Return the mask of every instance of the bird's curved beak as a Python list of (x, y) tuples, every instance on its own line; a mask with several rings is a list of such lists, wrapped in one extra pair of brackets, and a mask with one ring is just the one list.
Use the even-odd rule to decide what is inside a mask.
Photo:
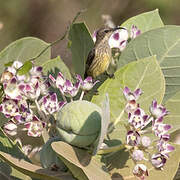
[(118, 26), (116, 27), (111, 29), (112, 31), (116, 31), (117, 30), (122, 29), (126, 30), (126, 28)]

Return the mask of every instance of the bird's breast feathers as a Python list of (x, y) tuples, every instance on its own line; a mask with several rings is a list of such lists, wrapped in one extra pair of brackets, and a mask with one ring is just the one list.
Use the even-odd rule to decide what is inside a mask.
[(89, 69), (89, 74), (94, 77), (96, 77), (103, 73), (107, 70), (110, 63), (111, 59), (110, 55), (106, 53), (98, 53), (100, 54), (96, 54), (92, 63)]

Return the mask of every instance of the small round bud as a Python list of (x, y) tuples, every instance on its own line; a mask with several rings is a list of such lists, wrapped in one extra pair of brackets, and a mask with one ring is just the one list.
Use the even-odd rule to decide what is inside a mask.
[(151, 139), (149, 137), (145, 136), (143, 136), (141, 140), (142, 145), (145, 147), (146, 147), (150, 146), (151, 142)]
[(132, 156), (132, 157), (135, 161), (139, 161), (143, 160), (144, 156), (144, 155), (143, 151), (139, 150), (134, 150)]

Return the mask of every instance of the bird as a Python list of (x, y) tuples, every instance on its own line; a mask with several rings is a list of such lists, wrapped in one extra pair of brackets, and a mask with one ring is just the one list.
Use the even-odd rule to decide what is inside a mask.
[(96, 41), (93, 48), (92, 49), (89, 53), (87, 57), (86, 64), (85, 75), (85, 79), (87, 76), (91, 76), (94, 79), (105, 72), (107, 72), (108, 67), (112, 60), (111, 48), (110, 47), (108, 42), (110, 37), (113, 33), (115, 31), (119, 29), (125, 29), (122, 27), (118, 27), (120, 26), (113, 28), (107, 27), (103, 27), (98, 30), (96, 36)]

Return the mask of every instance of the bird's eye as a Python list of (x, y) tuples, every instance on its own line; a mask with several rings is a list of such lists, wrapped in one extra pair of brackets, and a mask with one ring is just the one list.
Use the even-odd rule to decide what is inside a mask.
[(106, 33), (108, 33), (110, 31), (107, 29), (103, 31)]

